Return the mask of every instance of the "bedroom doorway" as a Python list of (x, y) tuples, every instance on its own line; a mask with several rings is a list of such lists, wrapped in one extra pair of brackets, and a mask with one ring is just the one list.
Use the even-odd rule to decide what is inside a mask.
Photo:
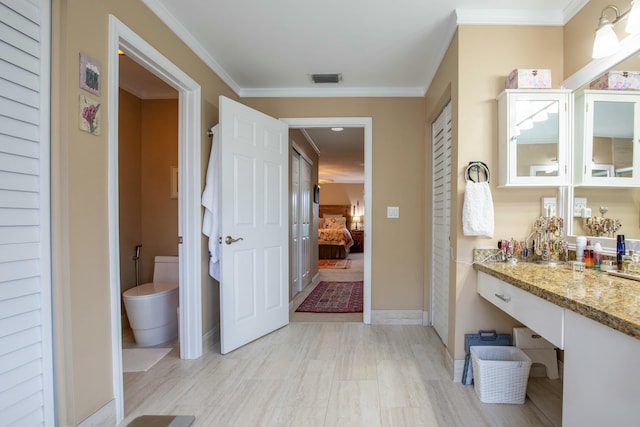
[[(372, 199), (371, 195), (372, 171), (372, 118), (349, 118), (341, 117), (339, 118), (286, 118), (280, 119), (288, 124), (290, 129), (314, 130), (312, 129), (337, 127), (348, 128), (360, 128), (363, 135), (361, 143), (364, 149), (361, 161), (361, 165), (364, 169), (361, 181), (360, 199), (357, 203), (357, 207), (348, 202), (344, 204), (351, 218), (356, 216), (352, 210), (354, 208), (358, 209), (360, 218), (366, 220), (357, 224), (359, 236), (358, 252), (349, 253), (351, 267), (347, 273), (352, 277), (358, 274), (363, 283), (362, 295), (363, 301), (363, 309), (358, 320), (340, 320), (341, 314), (331, 314), (332, 320), (337, 321), (358, 321), (367, 324), (371, 324), (371, 248), (372, 242), (370, 237), (371, 223), (371, 209)], [(346, 271), (329, 270), (321, 269), (313, 280), (314, 285), (323, 280), (339, 281), (340, 274)], [(319, 211), (316, 204), (311, 224), (316, 227)], [(294, 302), (297, 306), (301, 301), (297, 298), (303, 298), (310, 290), (299, 295)], [(323, 193), (321, 188), (320, 193), (320, 202), (322, 205)], [(348, 280), (348, 276), (343, 276), (344, 280)], [(330, 155), (326, 151), (325, 156)], [(324, 155), (321, 150), (320, 156)]]

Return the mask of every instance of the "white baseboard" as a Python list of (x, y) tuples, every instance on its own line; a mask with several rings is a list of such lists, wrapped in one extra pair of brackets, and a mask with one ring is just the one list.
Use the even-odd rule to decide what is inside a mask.
[(371, 310), (371, 324), (392, 325), (423, 325), (423, 312), (419, 310)]
[(428, 311), (423, 311), (422, 314), (422, 325), (425, 326), (430, 326), (431, 324)]
[(463, 359), (461, 360), (454, 360), (453, 363), (453, 370), (452, 374), (453, 382), (460, 383), (462, 382), (462, 376), (463, 376), (465, 360)]
[(88, 417), (76, 426), (78, 427), (112, 427), (116, 425), (116, 414), (115, 399), (113, 399), (93, 414)]

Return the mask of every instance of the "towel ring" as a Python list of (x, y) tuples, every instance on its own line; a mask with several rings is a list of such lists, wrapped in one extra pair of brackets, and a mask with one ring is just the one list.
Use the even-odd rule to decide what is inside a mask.
[[(478, 161), (470, 161), (465, 171), (465, 181), (481, 182), (482, 176), (480, 175), (484, 175), (484, 179), (485, 177), (488, 184), (490, 181), (490, 172), (488, 166), (484, 162)], [(475, 169), (476, 179), (474, 180), (470, 173)]]

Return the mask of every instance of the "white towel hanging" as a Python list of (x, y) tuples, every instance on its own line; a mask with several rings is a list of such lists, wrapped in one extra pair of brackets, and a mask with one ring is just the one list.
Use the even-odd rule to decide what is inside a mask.
[(490, 188), (488, 182), (476, 182), (469, 180), (466, 183), (462, 214), (463, 228), (463, 234), (467, 236), (480, 236), (492, 238), (494, 233), (494, 210)]
[(202, 196), (202, 205), (205, 207), (203, 221), (203, 234), (209, 237), (208, 246), (210, 259), (209, 264), (209, 273), (215, 279), (220, 281), (220, 248), (219, 239), (221, 238), (220, 223), (221, 210), (220, 209), (220, 154), (219, 131), (217, 124), (211, 129), (212, 135), (212, 144), (205, 182), (205, 187)]

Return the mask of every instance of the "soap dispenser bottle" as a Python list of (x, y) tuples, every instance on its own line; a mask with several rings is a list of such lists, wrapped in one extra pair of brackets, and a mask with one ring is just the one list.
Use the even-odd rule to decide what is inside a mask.
[(594, 246), (594, 269), (598, 271), (602, 270), (601, 269), (602, 253), (602, 247), (599, 241)]

